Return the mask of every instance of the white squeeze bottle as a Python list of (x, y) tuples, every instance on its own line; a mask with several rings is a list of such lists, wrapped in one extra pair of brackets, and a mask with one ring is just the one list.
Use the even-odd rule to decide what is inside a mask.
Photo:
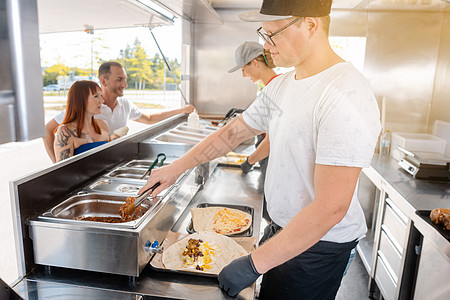
[(199, 117), (195, 109), (193, 112), (189, 114), (187, 122), (187, 124), (189, 127), (198, 128), (199, 126)]

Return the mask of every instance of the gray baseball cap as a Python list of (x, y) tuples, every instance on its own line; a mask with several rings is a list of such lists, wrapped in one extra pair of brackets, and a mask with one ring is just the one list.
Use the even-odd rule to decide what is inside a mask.
[(264, 55), (264, 50), (263, 45), (262, 45), (257, 42), (251, 42), (253, 41), (249, 42), (245, 42), (237, 48), (235, 52), (235, 56), (236, 66), (229, 70), (228, 72), (230, 73), (234, 72), (239, 69), (246, 65), (255, 58), (256, 58), (261, 55)]

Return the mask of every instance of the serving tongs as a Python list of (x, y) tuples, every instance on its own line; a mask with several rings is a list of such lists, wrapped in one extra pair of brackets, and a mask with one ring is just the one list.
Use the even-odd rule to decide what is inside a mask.
[(146, 198), (162, 183), (158, 182), (156, 184), (151, 187), (139, 196), (131, 203), (125, 208), (125, 215), (131, 215), (133, 211), (136, 207), (139, 207)]
[(237, 114), (243, 113), (246, 110), (235, 108), (231, 108), (226, 114), (222, 120), (218, 121), (211, 121), (211, 124), (215, 126), (220, 127), (226, 124), (226, 122), (233, 118), (237, 116)]
[[(163, 164), (166, 158), (166, 155), (163, 153), (159, 153), (154, 161), (140, 179), (144, 179), (147, 175), (149, 175), (154, 167), (159, 163), (158, 167), (161, 167)], [(161, 159), (161, 160), (158, 159), (162, 158)]]

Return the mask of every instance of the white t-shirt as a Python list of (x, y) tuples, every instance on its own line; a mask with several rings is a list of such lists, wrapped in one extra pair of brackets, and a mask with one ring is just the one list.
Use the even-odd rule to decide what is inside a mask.
[[(315, 196), (314, 185), (314, 170), (316, 164), (339, 166), (369, 167), (380, 130), (379, 113), (376, 99), (366, 79), (349, 63), (339, 63), (316, 75), (300, 80), (295, 80), (295, 70), (275, 78), (271, 84), (266, 87), (244, 113), (243, 118), (252, 128), (269, 133), (271, 146), (265, 182), (265, 191), (269, 214), (275, 223), (283, 227), (304, 207), (312, 202)], [(350, 206), (345, 217), (328, 232), (321, 240), (341, 243), (351, 241), (363, 237), (367, 229), (362, 209), (358, 201), (355, 190)]]
[[(118, 103), (113, 111), (107, 105), (102, 105), (100, 114), (93, 116), (97, 119), (101, 119), (106, 121), (108, 125), (110, 130), (110, 135), (115, 130), (120, 128), (126, 126), (128, 120), (134, 120), (139, 119), (142, 115), (142, 113), (136, 105), (128, 100), (123, 98), (117, 98)], [(65, 113), (65, 109), (60, 113), (54, 117), (55, 121), (60, 125), (64, 119)]]

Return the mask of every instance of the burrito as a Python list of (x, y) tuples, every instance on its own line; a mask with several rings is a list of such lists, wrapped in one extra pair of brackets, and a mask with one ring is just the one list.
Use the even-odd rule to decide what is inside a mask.
[(173, 244), (164, 250), (162, 257), (163, 264), (166, 269), (218, 275), (224, 266), (228, 265), (232, 261), (237, 258), (248, 254), (246, 250), (234, 240), (228, 237), (212, 232), (201, 232), (189, 235)]
[(192, 208), (191, 211), (193, 227), (196, 232), (207, 231), (211, 231), (222, 234), (231, 235), (241, 233), (249, 229), (252, 223), (252, 217), (251, 215), (240, 210), (223, 207), (207, 207), (203, 208)]

